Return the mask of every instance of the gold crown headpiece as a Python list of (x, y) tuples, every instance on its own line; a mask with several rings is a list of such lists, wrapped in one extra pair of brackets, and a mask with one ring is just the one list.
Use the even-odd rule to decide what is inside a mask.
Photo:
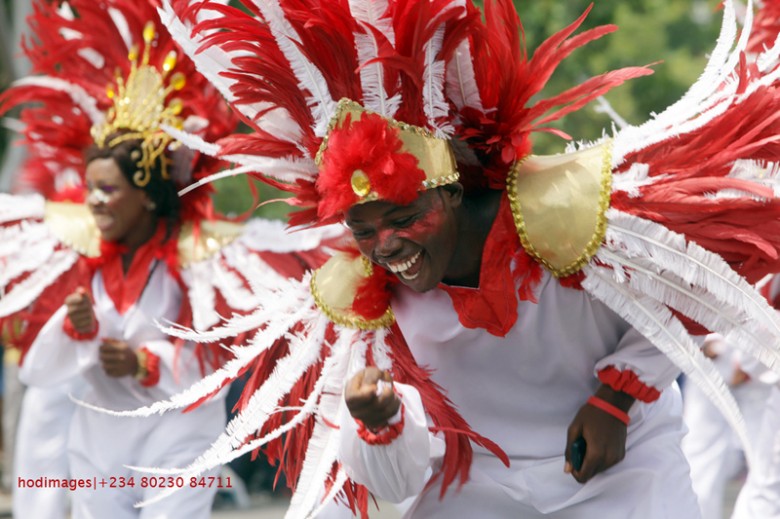
[[(116, 77), (116, 85), (110, 84), (107, 88), (107, 95), (113, 102), (113, 106), (107, 111), (105, 121), (91, 127), (91, 134), (96, 144), (101, 147), (108, 146), (113, 147), (124, 141), (138, 139), (142, 142), (140, 155), (137, 151), (132, 155), (139, 169), (133, 174), (133, 181), (136, 186), (142, 188), (150, 182), (155, 161), (160, 160), (162, 179), (170, 180), (169, 159), (165, 157), (165, 151), (174, 139), (161, 129), (161, 125), (168, 125), (179, 129), (183, 128), (183, 122), (179, 115), (184, 107), (180, 98), (171, 99), (166, 105), (166, 99), (171, 92), (181, 90), (186, 84), (185, 76), (179, 72), (168, 76), (177, 63), (177, 54), (172, 49), (164, 59), (161, 72), (149, 64), (150, 50), (155, 37), (155, 27), (153, 22), (148, 21), (143, 30), (144, 49), (140, 65), (138, 61), (139, 48), (133, 45), (128, 55), (132, 67), (125, 81), (119, 72)], [(120, 130), (128, 131), (106, 143), (106, 139)]]

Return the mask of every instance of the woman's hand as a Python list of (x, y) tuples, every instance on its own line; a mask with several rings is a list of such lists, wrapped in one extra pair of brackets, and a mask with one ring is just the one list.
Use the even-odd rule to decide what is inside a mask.
[(75, 331), (82, 334), (88, 334), (95, 331), (96, 323), (92, 302), (88, 293), (83, 287), (79, 287), (72, 293), (65, 298), (65, 305), (67, 309), (67, 315)]
[(104, 338), (99, 348), (99, 359), (103, 369), (108, 376), (115, 377), (133, 376), (138, 372), (139, 362), (136, 352), (125, 342), (116, 339)]
[[(585, 483), (594, 476), (618, 463), (624, 458), (627, 433), (627, 425), (607, 412), (589, 404), (585, 404), (581, 408), (568, 428), (565, 455), (565, 472), (571, 474), (579, 483)], [(617, 392), (603, 384), (594, 395), (625, 412), (630, 408), (634, 400), (631, 396), (621, 392)], [(585, 440), (585, 455), (580, 470), (575, 470), (571, 463), (570, 455), (572, 444), (580, 437)]]
[(363, 422), (368, 429), (377, 430), (388, 425), (388, 421), (397, 413), (402, 401), (393, 391), (392, 378), (388, 372), (380, 370), (374, 367), (368, 367), (357, 373), (348, 383), (345, 390), (345, 397), (346, 403), (352, 417)]

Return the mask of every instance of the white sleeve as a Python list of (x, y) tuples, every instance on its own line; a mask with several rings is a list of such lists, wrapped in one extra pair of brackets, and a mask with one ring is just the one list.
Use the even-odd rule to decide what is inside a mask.
[(63, 305), (49, 320), (41, 330), (32, 344), (24, 360), (19, 372), (20, 379), (24, 384), (42, 387), (50, 387), (70, 380), (81, 375), (86, 370), (98, 363), (99, 334), (95, 339), (77, 340), (70, 337), (63, 331), (63, 326), (67, 313), (67, 308)]
[(615, 351), (598, 361), (595, 367), (596, 375), (600, 381), (619, 391), (622, 391), (641, 401), (650, 402), (658, 398), (661, 392), (670, 385), (680, 374), (679, 368), (664, 354), (631, 326), (621, 337)]
[(444, 453), (444, 441), (430, 432), (420, 396), (415, 388), (404, 384), (394, 383), (395, 388), (403, 403), (402, 408), (404, 425), (400, 435), (387, 444), (379, 445), (372, 445), (363, 440), (358, 433), (359, 426), (346, 409), (346, 405), (342, 405), (339, 417), (340, 435), (339, 458), (351, 480), (366, 486), (377, 497), (393, 503), (398, 503), (409, 497), (415, 496), (423, 490), (428, 474), (428, 470)]

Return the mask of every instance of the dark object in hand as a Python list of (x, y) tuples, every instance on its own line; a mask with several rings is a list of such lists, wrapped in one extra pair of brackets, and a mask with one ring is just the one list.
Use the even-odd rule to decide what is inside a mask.
[(581, 469), (584, 459), (586, 451), (586, 443), (583, 437), (578, 437), (572, 444), (570, 450), (570, 460), (572, 467), (574, 471), (578, 471)]

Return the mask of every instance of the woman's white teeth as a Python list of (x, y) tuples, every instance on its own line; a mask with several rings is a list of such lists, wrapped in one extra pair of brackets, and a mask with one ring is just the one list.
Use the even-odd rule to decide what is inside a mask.
[(418, 272), (413, 275), (409, 275), (404, 272), (400, 272), (398, 275), (402, 278), (406, 280), (412, 280), (419, 276), (419, 272)]
[(417, 274), (408, 277), (404, 276), (404, 272), (412, 267), (417, 261), (421, 256), (421, 251), (419, 251), (408, 260), (401, 262), (391, 264), (387, 264), (388, 268), (394, 273), (401, 275), (405, 279), (412, 279), (417, 276)]

